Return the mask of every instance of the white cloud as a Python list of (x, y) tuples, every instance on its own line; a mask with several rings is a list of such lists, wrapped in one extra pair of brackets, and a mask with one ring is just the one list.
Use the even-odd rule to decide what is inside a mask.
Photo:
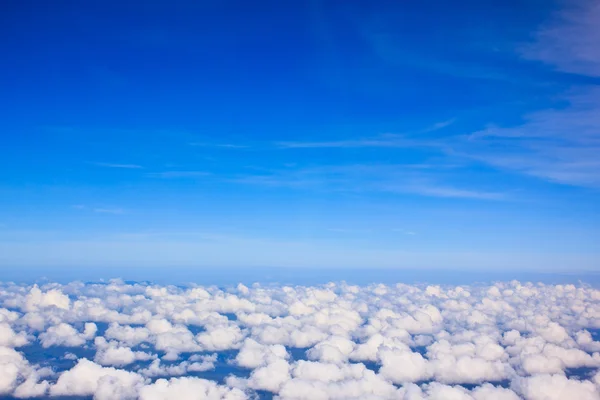
[(98, 163), (93, 163), (98, 166), (110, 168), (129, 169), (142, 169), (143, 167), (139, 165), (135, 164), (124, 164), (114, 163), (96, 162)]
[[(590, 330), (600, 327), (600, 291), (584, 286), (502, 282), (489, 286), (370, 285), (363, 287), (334, 283), (315, 287), (287, 286), (240, 286), (228, 289), (127, 284), (120, 280), (102, 284), (51, 284), (40, 286), (0, 285), (0, 307), (0, 323), (0, 391), (4, 394), (24, 397), (44, 394), (90, 396), (100, 399), (119, 398), (193, 398), (194, 393), (207, 393), (208, 398), (252, 398), (257, 390), (267, 390), (282, 399), (427, 399), (512, 400), (521, 397), (531, 400), (561, 398), (573, 393), (584, 399), (598, 398), (599, 376), (567, 379), (568, 368), (600, 368), (600, 352)], [(94, 352), (67, 371), (51, 371), (29, 363), (26, 356), (30, 347), (71, 346), (64, 359), (73, 361), (80, 352)], [(232, 366), (248, 369), (248, 378), (229, 376), (224, 385), (183, 375), (209, 373), (213, 377), (225, 372), (216, 352), (227, 351), (225, 358)], [(299, 359), (293, 347), (302, 347), (308, 360)], [(496, 386), (501, 381), (510, 383), (510, 390)], [(97, 328), (100, 322), (109, 324), (105, 332)], [(471, 391), (455, 385), (475, 384)]]
[(61, 374), (55, 384), (50, 387), (50, 394), (54, 396), (88, 396), (93, 395), (95, 399), (101, 400), (105, 399), (108, 400), (117, 398), (124, 399), (133, 399), (137, 397), (137, 390), (143, 385), (145, 381), (143, 377), (135, 373), (113, 368), (103, 367), (86, 359), (81, 359), (73, 368)]
[(183, 377), (185, 378), (159, 379), (154, 383), (141, 388), (139, 396), (140, 400), (194, 400), (198, 399), (215, 400), (244, 400), (248, 398), (244, 392), (235, 388), (228, 388), (224, 386), (218, 385), (214, 382), (202, 379)]
[(596, 386), (591, 381), (581, 381), (567, 378), (563, 375), (537, 375), (530, 377), (517, 379), (514, 384), (515, 390), (521, 394), (527, 400), (560, 400), (567, 399), (590, 400), (596, 400), (600, 398), (600, 394)]
[(257, 368), (252, 372), (248, 381), (248, 386), (254, 389), (269, 391), (274, 393), (278, 393), (284, 383), (291, 379), (290, 372), (290, 364), (285, 360), (279, 359), (266, 366)]
[(285, 359), (289, 356), (284, 346), (280, 345), (263, 345), (248, 337), (244, 342), (240, 350), (235, 359), (236, 364), (241, 367), (253, 369), (264, 366), (280, 359)]
[(26, 311), (35, 311), (51, 307), (54, 307), (65, 310), (69, 309), (71, 303), (69, 297), (57, 289), (51, 289), (43, 293), (36, 284), (30, 290), (25, 299), (23, 310)]
[(220, 351), (239, 347), (244, 336), (244, 334), (237, 325), (231, 324), (226, 325), (208, 326), (206, 332), (199, 333), (196, 337), (196, 339), (202, 350), (207, 351)]
[(39, 336), (41, 345), (46, 348), (53, 346), (59, 346), (76, 347), (84, 345), (86, 342), (94, 337), (97, 330), (96, 324), (92, 323), (86, 323), (85, 325), (84, 332), (81, 333), (68, 323), (61, 322), (57, 325), (49, 327), (46, 332), (41, 333)]
[(103, 366), (123, 366), (134, 363), (136, 361), (143, 361), (155, 358), (153, 355), (143, 352), (137, 351), (133, 351), (128, 347), (119, 346), (116, 342), (108, 342), (102, 337), (96, 337), (95, 342), (97, 350), (94, 360), (97, 363)]
[(29, 342), (26, 334), (22, 332), (16, 333), (12, 328), (10, 324), (6, 323), (0, 323), (0, 346), (7, 347), (19, 347), (25, 345)]
[(48, 381), (39, 382), (39, 377), (45, 374), (44, 371), (36, 371), (23, 356), (22, 354), (11, 348), (0, 346), (0, 395), (5, 395), (14, 393), (17, 397), (26, 397), (44, 394), (48, 387)]

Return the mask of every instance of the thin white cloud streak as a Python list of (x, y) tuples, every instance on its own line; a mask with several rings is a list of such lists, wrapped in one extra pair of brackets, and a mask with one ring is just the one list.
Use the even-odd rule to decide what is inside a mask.
[(346, 192), (358, 192), (410, 194), (432, 197), (473, 199), (484, 200), (506, 200), (510, 197), (505, 193), (479, 190), (472, 188), (464, 188), (456, 187), (450, 184), (438, 183), (437, 172), (441, 170), (454, 169), (455, 165), (442, 164), (438, 166), (429, 164), (366, 165), (356, 164), (354, 165), (338, 165), (278, 171), (274, 171), (270, 174), (254, 175), (249, 175), (237, 178), (231, 181), (239, 183), (277, 187), (285, 187), (295, 189), (305, 189)]
[(244, 145), (231, 143), (218, 143), (198, 142), (193, 142), (189, 143), (190, 146), (205, 147), (214, 147), (218, 148), (235, 149), (246, 149), (250, 147), (248, 145)]
[(543, 24), (535, 34), (535, 42), (523, 46), (520, 50), (522, 56), (528, 59), (539, 61), (552, 65), (558, 70), (571, 73), (600, 77), (600, 30), (600, 3), (595, 0), (575, 0), (559, 4), (565, 8), (558, 10), (549, 21)]
[(386, 147), (390, 148), (399, 147), (407, 148), (416, 146), (417, 142), (400, 138), (396, 139), (390, 138), (373, 138), (369, 139), (346, 140), (336, 141), (308, 142), (295, 141), (297, 142), (280, 142), (276, 144), (279, 148), (286, 149), (318, 148), (357, 148), (380, 147)]
[(125, 212), (123, 209), (119, 208), (94, 208), (92, 211), (96, 213), (105, 214), (114, 214), (118, 215), (120, 214), (124, 214)]
[[(497, 169), (531, 176), (553, 183), (600, 189), (600, 89), (593, 85), (579, 87), (567, 93), (560, 94), (564, 103), (559, 107), (531, 112), (524, 116), (525, 123), (512, 126), (501, 126), (493, 125), (469, 135), (424, 140), (412, 135), (408, 138), (403, 136), (377, 137), (315, 142), (290, 142), (278, 143), (281, 148), (339, 148), (398, 147), (413, 148), (426, 147), (445, 154), (451, 160), (469, 160), (487, 164)], [(600, 3), (588, 0), (560, 4), (556, 14), (534, 32), (532, 42), (518, 49), (524, 59), (539, 61), (561, 71), (595, 77), (600, 77), (600, 23)], [(451, 188), (445, 189), (441, 184), (439, 188), (415, 188), (424, 194), (446, 197), (465, 197), (487, 199), (499, 199), (505, 196), (492, 193)], [(453, 121), (449, 120), (432, 126), (443, 128)]]
[[(460, 154), (496, 167), (537, 177), (555, 183), (594, 188), (600, 188), (600, 101), (600, 89), (594, 84), (581, 86), (562, 94), (563, 105), (530, 113), (524, 116), (524, 124), (507, 127), (491, 126), (468, 136), (468, 140), (455, 143), (454, 149)], [(534, 36), (536, 40), (521, 49), (522, 56), (528, 59), (537, 60), (562, 71), (581, 74), (596, 78), (600, 76), (600, 12), (600, 2), (584, 0), (560, 4), (564, 7), (557, 11), (554, 17), (540, 27)]]
[(143, 166), (135, 164), (124, 164), (114, 163), (94, 162), (96, 163), (92, 163), (97, 166), (110, 168), (131, 169), (143, 169)]
[(282, 149), (323, 148), (401, 148), (438, 146), (432, 141), (427, 141), (417, 137), (415, 135), (433, 132), (444, 129), (454, 123), (455, 119), (448, 120), (439, 122), (411, 134), (383, 134), (372, 137), (353, 139), (329, 141), (299, 141), (279, 142), (274, 145)]
[(590, 187), (600, 187), (600, 108), (600, 88), (589, 88), (580, 93), (571, 95), (566, 98), (569, 103), (565, 108), (543, 110), (527, 115), (524, 124), (512, 127), (491, 127), (474, 133), (465, 140), (456, 144), (454, 148), (457, 154), (481, 161), (499, 168), (519, 172), (562, 184)]
[(212, 175), (212, 173), (205, 171), (165, 171), (163, 172), (158, 172), (150, 173), (146, 174), (147, 177), (154, 178), (172, 179), (183, 178), (197, 178), (206, 177)]
[(452, 198), (463, 199), (486, 200), (493, 200), (497, 201), (510, 199), (506, 193), (480, 191), (464, 189), (454, 187), (437, 185), (409, 185), (405, 187), (387, 187), (385, 190), (393, 192), (410, 193), (429, 197)]
[(335, 233), (354, 234), (362, 234), (374, 232), (372, 230), (368, 229), (361, 229), (341, 228), (328, 228), (327, 231)]

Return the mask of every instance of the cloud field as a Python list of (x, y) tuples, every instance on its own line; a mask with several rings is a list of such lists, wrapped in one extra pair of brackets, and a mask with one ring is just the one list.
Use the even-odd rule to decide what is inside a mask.
[(114, 280), (108, 283), (23, 285), (0, 284), (0, 395), (4, 398), (62, 397), (105, 399), (304, 399), (511, 400), (600, 399), (600, 291), (587, 286), (534, 284), (514, 281), (486, 286), (371, 285), (358, 287), (342, 283), (311, 287), (299, 286), (238, 286), (233, 288), (160, 286)]

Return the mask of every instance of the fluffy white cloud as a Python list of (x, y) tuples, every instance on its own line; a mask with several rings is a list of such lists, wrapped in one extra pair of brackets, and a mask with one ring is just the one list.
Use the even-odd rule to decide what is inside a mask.
[(118, 345), (117, 342), (108, 342), (102, 337), (96, 337), (95, 342), (97, 350), (94, 360), (97, 363), (104, 366), (123, 366), (134, 363), (136, 361), (143, 361), (155, 358), (156, 356), (143, 352), (137, 351), (133, 351), (128, 347)]
[(421, 354), (410, 351), (386, 349), (380, 352), (379, 357), (381, 361), (381, 365), (380, 374), (384, 377), (395, 383), (402, 383), (423, 381), (431, 378), (433, 374), (433, 367), (429, 361), (424, 358)]
[(55, 384), (50, 387), (50, 394), (54, 396), (88, 396), (93, 395), (95, 399), (101, 400), (105, 399), (108, 400), (117, 398), (122, 399), (133, 399), (137, 397), (137, 391), (143, 386), (145, 379), (138, 374), (131, 372), (119, 369), (104, 367), (86, 359), (81, 359), (73, 368), (62, 373)]
[(86, 323), (85, 325), (84, 332), (81, 333), (68, 323), (61, 322), (57, 325), (49, 327), (46, 332), (40, 334), (39, 336), (40, 342), (43, 347), (59, 346), (76, 347), (84, 345), (86, 341), (91, 339), (95, 336), (97, 329), (96, 323)]
[(20, 347), (25, 345), (29, 342), (27, 336), (24, 332), (16, 333), (13, 329), (9, 323), (0, 323), (0, 346), (9, 347)]
[(191, 372), (202, 372), (212, 370), (215, 368), (215, 362), (217, 358), (216, 354), (213, 355), (197, 356), (190, 357), (190, 360), (175, 364), (162, 364), (160, 360), (155, 360), (147, 367), (139, 370), (138, 373), (147, 377), (158, 377), (181, 376)]
[(208, 326), (205, 333), (203, 332), (197, 335), (196, 339), (202, 350), (207, 351), (218, 351), (230, 349), (239, 348), (244, 337), (244, 333), (236, 324), (224, 324), (226, 325)]
[(259, 343), (252, 339), (246, 339), (235, 359), (238, 366), (246, 368), (254, 369), (271, 363), (280, 359), (285, 359), (289, 356), (284, 346), (280, 345), (264, 345)]
[(280, 398), (285, 399), (362, 399), (366, 398), (381, 399), (401, 399), (401, 392), (392, 384), (368, 369), (362, 364), (349, 364), (341, 366), (335, 364), (305, 361), (299, 361), (293, 369), (292, 374), (293, 378), (284, 383), (279, 393)]
[[(513, 400), (518, 398), (551, 400), (560, 398), (597, 399), (600, 374), (568, 379), (571, 369), (585, 367), (597, 371), (600, 367), (600, 341), (594, 340), (593, 329), (600, 328), (600, 291), (584, 286), (502, 282), (489, 286), (425, 286), (375, 284), (363, 287), (332, 283), (318, 287), (241, 285), (229, 289), (128, 284), (117, 280), (104, 284), (50, 284), (39, 286), (0, 284), (0, 394), (21, 397), (52, 395), (94, 396), (98, 399), (127, 398), (159, 399), (174, 398), (253, 398), (258, 390), (268, 391), (282, 399), (426, 399)], [(61, 352), (64, 345), (70, 348), (62, 357), (66, 362), (86, 355), (67, 371), (53, 370), (29, 362), (27, 358), (42, 348), (56, 347), (47, 353)], [(247, 369), (247, 377), (223, 376), (230, 367)], [(222, 384), (185, 375), (218, 376), (227, 383)], [(510, 382), (510, 389), (499, 387), (498, 382)], [(475, 384), (470, 391), (458, 385)], [(52, 357), (41, 362), (52, 367)]]
[(140, 400), (195, 400), (199, 399), (210, 400), (244, 400), (248, 398), (244, 392), (236, 388), (229, 388), (224, 386), (218, 385), (214, 382), (202, 379), (182, 377), (184, 378), (173, 378), (169, 380), (163, 379), (158, 379), (155, 383), (146, 386), (141, 389), (139, 395)]
[(63, 293), (60, 289), (51, 289), (45, 292), (42, 292), (37, 285), (34, 285), (25, 298), (23, 309), (25, 311), (35, 311), (46, 308), (53, 307), (64, 310), (69, 309), (71, 302), (68, 296)]
[(595, 385), (589, 381), (581, 381), (567, 378), (563, 375), (537, 375), (526, 378), (518, 378), (513, 384), (517, 391), (522, 394), (526, 400), (561, 400), (566, 399), (589, 400), (596, 400), (600, 399), (600, 393)]
[(251, 374), (248, 382), (248, 386), (254, 389), (270, 391), (274, 393), (278, 393), (282, 385), (286, 382), (291, 379), (290, 372), (290, 364), (285, 360), (279, 359), (266, 366), (255, 369)]
[(11, 348), (0, 346), (0, 394), (4, 395), (14, 393), (19, 397), (24, 397), (39, 396), (44, 394), (48, 387), (48, 381), (38, 382), (40, 376), (46, 375), (49, 371), (37, 370), (32, 367), (22, 354)]

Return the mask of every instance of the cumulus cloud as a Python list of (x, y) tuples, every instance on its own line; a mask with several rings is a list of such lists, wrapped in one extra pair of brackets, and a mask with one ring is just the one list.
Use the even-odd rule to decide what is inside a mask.
[(144, 384), (144, 378), (135, 373), (119, 369), (104, 367), (86, 359), (81, 359), (73, 368), (61, 374), (56, 383), (50, 387), (50, 394), (54, 396), (88, 396), (93, 395), (95, 399), (131, 399), (136, 398), (138, 389)]
[(97, 351), (94, 360), (97, 363), (104, 366), (123, 366), (134, 363), (136, 361), (145, 361), (156, 357), (154, 355), (139, 351), (132, 351), (131, 348), (118, 345), (117, 342), (107, 342), (105, 338), (99, 337), (95, 339), (95, 344)]
[[(232, 288), (160, 286), (113, 281), (101, 284), (0, 285), (0, 394), (19, 397), (68, 396), (91, 396), (97, 399), (132, 398), (151, 399), (221, 398), (240, 399), (256, 397), (258, 391), (268, 392), (281, 399), (392, 399), (546, 400), (570, 398), (598, 400), (600, 383), (600, 347), (595, 335), (600, 325), (600, 291), (587, 286), (534, 284), (514, 281), (472, 286), (371, 285), (362, 287), (333, 283), (317, 287), (241, 285)], [(50, 358), (39, 360), (39, 351), (46, 351)], [(572, 376), (579, 370), (587, 375)]]
[(244, 400), (248, 398), (244, 392), (236, 388), (229, 388), (224, 386), (218, 385), (214, 382), (202, 379), (183, 377), (185, 378), (159, 379), (155, 383), (143, 387), (140, 391), (140, 400), (193, 400), (197, 399), (216, 400)]
[(97, 327), (95, 323), (86, 323), (83, 332), (77, 331), (74, 327), (67, 323), (62, 322), (54, 326), (48, 328), (46, 332), (41, 333), (39, 336), (40, 342), (43, 347), (59, 346), (76, 347), (84, 345), (86, 341), (92, 339), (97, 331)]

